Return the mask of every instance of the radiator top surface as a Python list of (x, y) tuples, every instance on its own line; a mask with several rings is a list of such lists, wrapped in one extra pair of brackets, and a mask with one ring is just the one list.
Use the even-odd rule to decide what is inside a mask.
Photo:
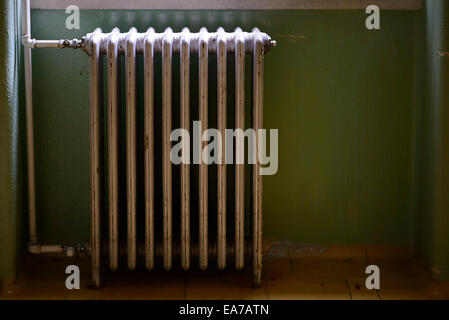
[(234, 52), (237, 40), (244, 41), (245, 53), (252, 53), (255, 40), (262, 42), (265, 52), (276, 45), (276, 41), (272, 40), (268, 34), (260, 32), (258, 28), (253, 28), (252, 32), (244, 32), (241, 28), (237, 28), (232, 32), (226, 32), (222, 27), (218, 28), (216, 32), (208, 32), (207, 28), (203, 28), (197, 33), (191, 33), (187, 27), (183, 28), (182, 32), (175, 32), (170, 28), (166, 28), (163, 33), (156, 33), (154, 29), (150, 27), (145, 33), (139, 33), (134, 27), (124, 34), (116, 27), (110, 33), (103, 33), (100, 27), (88, 34), (83, 39), (83, 50), (90, 54), (91, 50), (91, 43), (95, 36), (99, 42), (99, 49), (101, 53), (106, 53), (108, 44), (112, 41), (117, 41), (119, 54), (125, 54), (126, 43), (135, 43), (137, 53), (142, 53), (144, 49), (145, 43), (152, 43), (155, 53), (161, 53), (163, 43), (171, 43), (172, 53), (179, 53), (182, 44), (188, 45), (191, 53), (197, 53), (200, 44), (207, 46), (209, 53), (217, 53), (217, 45), (221, 43), (226, 46), (227, 52)]

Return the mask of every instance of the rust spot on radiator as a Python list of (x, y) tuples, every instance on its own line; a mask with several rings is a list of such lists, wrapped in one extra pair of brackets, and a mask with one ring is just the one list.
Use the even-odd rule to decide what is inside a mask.
[(147, 136), (145, 136), (144, 147), (144, 148), (146, 151), (149, 147), (149, 137)]

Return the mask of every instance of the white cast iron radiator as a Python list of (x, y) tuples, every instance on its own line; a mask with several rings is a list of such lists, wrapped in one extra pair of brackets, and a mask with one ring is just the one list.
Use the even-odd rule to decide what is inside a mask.
[[(235, 164), (235, 209), (232, 215), (227, 210), (226, 164), (217, 164), (216, 211), (209, 210), (208, 164), (198, 163), (198, 177), (191, 177), (189, 164), (179, 164), (180, 184), (179, 197), (173, 198), (173, 167), (170, 159), (172, 122), (172, 110), (179, 110), (180, 127), (191, 132), (190, 119), (191, 108), (198, 108), (198, 116), (204, 131), (208, 126), (208, 95), (211, 89), (216, 90), (217, 129), (225, 136), (228, 89), (227, 54), (234, 54), (235, 78), (231, 80), (234, 87), (235, 128), (245, 129), (245, 98), (252, 102), (252, 128), (256, 131), (262, 127), (264, 53), (275, 44), (268, 35), (255, 28), (250, 34), (238, 28), (230, 34), (221, 28), (211, 34), (204, 27), (197, 33), (192, 33), (185, 27), (181, 33), (174, 33), (169, 27), (162, 33), (157, 33), (151, 28), (144, 33), (138, 33), (134, 27), (126, 33), (122, 33), (116, 28), (110, 33), (102, 33), (101, 29), (97, 29), (83, 40), (83, 46), (90, 58), (91, 202), (91, 241), (92, 277), (94, 285), (100, 286), (100, 266), (102, 256), (108, 256), (110, 269), (117, 269), (121, 255), (127, 255), (127, 268), (135, 270), (139, 256), (143, 256), (146, 268), (152, 270), (158, 256), (163, 256), (163, 267), (168, 270), (173, 266), (173, 255), (179, 256), (182, 269), (188, 269), (192, 263), (191, 256), (198, 257), (199, 268), (207, 269), (210, 255), (215, 258), (219, 269), (225, 268), (227, 256), (233, 258), (237, 269), (244, 267), (245, 255), (252, 257), (255, 286), (260, 286), (262, 265), (262, 179), (259, 173), (259, 163), (253, 164), (251, 198), (251, 237), (246, 242), (244, 236), (245, 206), (245, 179), (244, 164)], [(122, 126), (125, 133), (126, 184), (120, 185), (120, 134)], [(245, 54), (252, 54), (252, 93), (245, 92)], [(217, 88), (210, 88), (209, 69), (209, 54), (216, 55), (217, 67)], [(143, 138), (139, 139), (138, 124), (139, 96), (143, 98)], [(190, 93), (191, 81), (197, 81), (198, 91), (198, 106), (191, 105)], [(143, 156), (143, 190), (139, 192), (138, 156), (140, 151)], [(144, 226), (139, 226), (138, 193), (143, 193)], [(126, 115), (120, 127), (120, 90), (125, 93)], [(120, 219), (125, 213), (120, 211), (120, 202), (123, 197), (126, 202), (126, 230), (120, 230)], [(178, 71), (173, 67), (175, 58), (179, 61), (179, 92), (172, 92), (175, 86), (173, 74)], [(233, 217), (234, 235), (232, 241), (226, 235), (227, 220)], [(208, 222), (214, 214), (216, 219), (216, 236), (211, 239)], [(157, 140), (155, 130), (158, 126), (155, 114), (159, 109), (161, 113), (161, 139)], [(198, 59), (198, 79), (193, 80), (190, 72), (193, 59)], [(121, 54), (125, 61), (125, 83), (121, 82), (120, 73)], [(179, 221), (175, 221), (173, 211), (175, 201), (180, 209)], [(157, 60), (162, 64), (161, 79), (156, 79)], [(160, 207), (155, 204), (155, 191), (160, 192), (162, 200)], [(194, 196), (199, 201), (196, 210), (191, 210), (191, 200)], [(108, 226), (103, 238), (100, 231), (106, 217)], [(161, 183), (155, 183), (155, 174), (162, 169)], [(191, 191), (191, 178), (198, 179), (198, 187)], [(126, 235), (126, 245), (120, 246), (120, 236)], [(199, 224), (193, 228), (190, 219), (195, 216)], [(179, 104), (174, 105), (172, 97), (179, 94)], [(173, 232), (174, 224), (179, 224), (179, 235)], [(157, 92), (155, 84), (159, 80), (161, 84), (161, 92)], [(258, 154), (259, 147), (256, 139), (254, 154)], [(143, 92), (139, 92), (139, 77), (142, 82)], [(160, 105), (156, 102), (157, 94), (161, 96)], [(103, 70), (103, 59), (107, 59), (105, 65), (107, 70)], [(108, 212), (102, 215), (103, 207), (107, 207)], [(138, 241), (140, 231), (143, 241)], [(159, 144), (160, 153), (155, 152)], [(126, 191), (126, 197), (120, 195)]]

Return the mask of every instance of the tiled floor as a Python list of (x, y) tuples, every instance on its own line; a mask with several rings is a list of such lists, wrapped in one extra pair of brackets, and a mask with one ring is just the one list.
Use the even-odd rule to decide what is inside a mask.
[[(432, 281), (419, 260), (413, 258), (412, 254), (403, 248), (381, 247), (351, 247), (337, 246), (329, 248), (298, 246), (292, 246), (282, 254), (273, 250), (265, 256), (262, 287), (257, 289), (251, 288), (251, 267), (238, 272), (232, 268), (222, 272), (211, 266), (210, 270), (204, 273), (195, 268), (186, 272), (178, 269), (168, 272), (158, 269), (151, 272), (140, 270), (129, 272), (125, 270), (115, 272), (105, 271), (103, 275), (103, 285), (101, 289), (89, 289), (90, 266), (88, 259), (64, 259), (46, 256), (27, 256), (23, 261), (21, 271), (13, 283), (3, 283), (0, 289), (0, 299), (380, 299), (449, 299), (449, 282)], [(77, 264), (81, 272), (81, 290), (69, 290), (65, 289), (65, 267), (70, 264)], [(374, 264), (380, 267), (380, 290), (368, 290), (365, 286), (365, 269), (368, 264)]]

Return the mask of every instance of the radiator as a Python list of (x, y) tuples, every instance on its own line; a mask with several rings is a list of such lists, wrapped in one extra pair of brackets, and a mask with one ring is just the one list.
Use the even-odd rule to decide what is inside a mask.
[[(151, 28), (144, 33), (138, 33), (134, 27), (124, 34), (116, 28), (109, 33), (103, 33), (99, 28), (85, 37), (85, 49), (90, 57), (90, 121), (91, 201), (91, 245), (92, 280), (95, 286), (100, 286), (100, 264), (106, 261), (113, 271), (120, 265), (120, 256), (125, 255), (128, 269), (135, 269), (141, 256), (148, 270), (153, 269), (160, 254), (166, 271), (173, 267), (173, 256), (179, 256), (182, 269), (189, 269), (193, 263), (197, 263), (200, 269), (205, 270), (213, 257), (219, 270), (226, 267), (228, 257), (232, 257), (236, 268), (243, 269), (246, 255), (252, 259), (255, 287), (261, 284), (262, 258), (262, 181), (258, 162), (252, 165), (251, 212), (245, 212), (245, 166), (240, 164), (235, 164), (235, 213), (228, 213), (226, 199), (226, 164), (217, 164), (217, 208), (213, 211), (208, 210), (208, 164), (198, 164), (198, 190), (190, 190), (190, 164), (180, 164), (180, 197), (175, 200), (172, 194), (172, 176), (173, 166), (170, 160), (172, 117), (174, 107), (179, 110), (180, 126), (190, 132), (190, 108), (198, 107), (198, 114), (204, 130), (208, 127), (209, 55), (217, 55), (217, 102), (213, 106), (217, 111), (217, 129), (224, 134), (227, 123), (227, 55), (233, 54), (235, 58), (234, 100), (235, 112), (235, 127), (245, 130), (245, 98), (250, 99), (252, 94), (252, 126), (254, 130), (262, 128), (263, 110), (263, 86), (264, 54), (274, 43), (267, 34), (261, 32), (256, 28), (249, 32), (243, 32), (239, 27), (233, 32), (225, 32), (222, 27), (215, 32), (209, 32), (203, 27), (199, 33), (191, 33), (186, 27), (179, 33), (174, 33), (169, 27), (162, 33), (157, 33)], [(120, 55), (124, 55), (125, 62), (126, 122), (125, 128), (126, 142), (126, 186), (119, 186), (120, 89)], [(139, 150), (144, 150), (144, 227), (138, 225), (136, 217), (138, 213), (137, 155)], [(190, 64), (193, 59), (198, 59), (198, 106), (191, 106), (190, 99)], [(138, 144), (137, 121), (138, 95), (143, 96), (144, 130), (143, 143)], [(245, 54), (252, 54), (252, 93), (245, 92)], [(126, 187), (126, 230), (120, 230), (119, 217), (125, 212), (120, 212), (120, 191)], [(155, 80), (156, 57), (160, 53), (162, 66), (162, 92), (155, 92)], [(161, 141), (155, 139), (155, 111), (158, 107), (162, 112)], [(173, 61), (179, 59), (179, 92), (173, 92)], [(208, 219), (216, 214), (217, 232), (213, 240), (209, 234)], [(245, 239), (244, 228), (245, 214), (251, 214), (251, 238)], [(226, 225), (231, 216), (234, 221), (234, 236), (232, 240), (227, 237)], [(176, 200), (179, 204), (181, 221), (173, 221), (173, 204)], [(162, 190), (162, 208), (155, 208), (155, 189)], [(191, 218), (195, 214), (198, 218), (197, 234), (193, 242)], [(191, 210), (191, 197), (198, 197), (198, 209), (196, 213)], [(173, 224), (180, 224), (180, 239), (174, 239)], [(157, 185), (154, 179), (156, 170), (162, 170), (162, 183)], [(138, 73), (143, 74), (143, 92), (138, 92)], [(106, 216), (108, 221), (106, 237), (102, 237), (101, 230)], [(179, 94), (179, 106), (173, 106), (172, 97)], [(144, 241), (138, 242), (138, 230), (144, 230)], [(162, 156), (161, 168), (155, 168), (155, 159)], [(162, 149), (161, 156), (153, 151), (159, 143)], [(156, 105), (154, 97), (161, 94), (161, 105)], [(126, 234), (126, 241), (121, 245), (119, 234)], [(158, 240), (155, 234), (156, 230), (162, 230), (162, 237)], [(140, 54), (143, 60), (143, 71), (137, 61)], [(157, 225), (155, 216), (161, 214), (161, 224)], [(102, 213), (105, 202), (109, 212)], [(257, 155), (259, 148), (257, 141), (254, 146)], [(103, 173), (107, 173), (107, 181), (103, 180)], [(108, 121), (103, 121), (106, 112)], [(107, 153), (102, 152), (107, 145)]]

